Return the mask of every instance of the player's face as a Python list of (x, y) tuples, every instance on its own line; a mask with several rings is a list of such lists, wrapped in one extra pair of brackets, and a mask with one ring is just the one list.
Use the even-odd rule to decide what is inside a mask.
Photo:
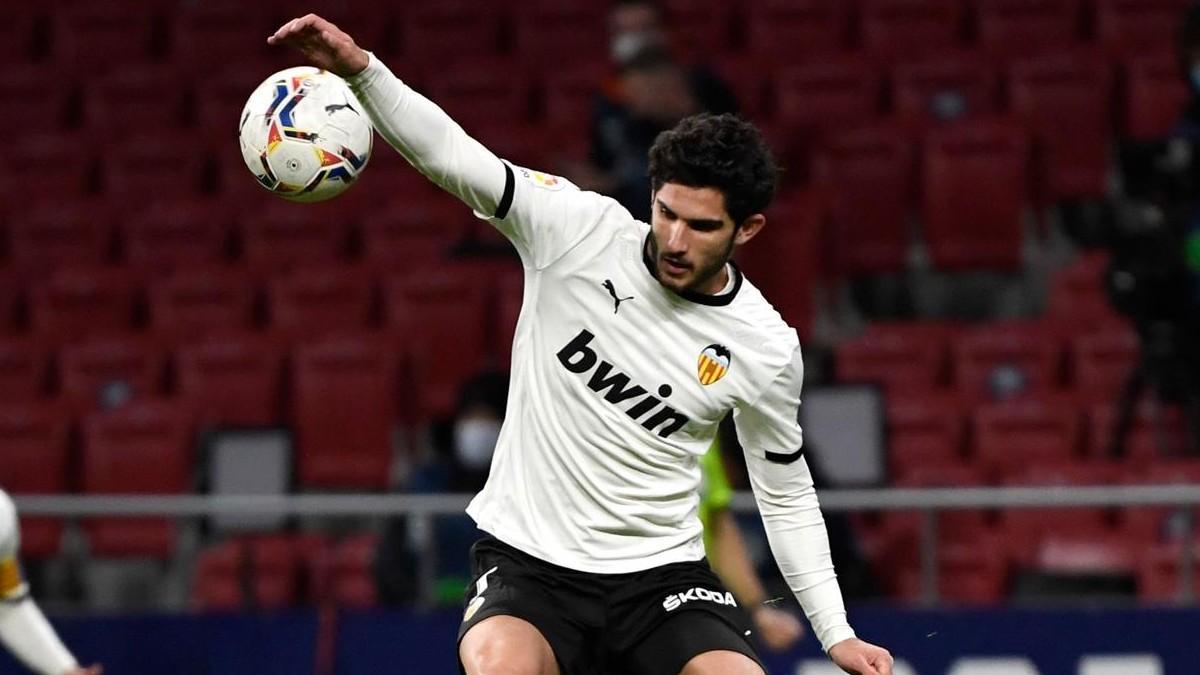
[(752, 216), (737, 228), (725, 208), (724, 194), (712, 187), (697, 188), (667, 182), (652, 197), (650, 252), (660, 283), (675, 292), (690, 291), (708, 294), (718, 293), (728, 281), (725, 265), (736, 247), (752, 238), (766, 221), (760, 213)]

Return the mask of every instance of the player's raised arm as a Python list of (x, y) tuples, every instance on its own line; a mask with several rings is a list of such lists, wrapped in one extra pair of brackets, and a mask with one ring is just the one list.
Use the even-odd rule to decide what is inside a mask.
[(269, 44), (288, 46), (298, 50), (315, 65), (345, 78), (370, 117), (377, 131), (419, 171), (438, 185), (461, 199), (477, 212), (489, 217), (501, 215), (506, 187), (511, 186), (512, 174), (500, 159), (468, 135), (439, 107), (407, 86), (373, 55), (359, 47), (350, 36), (324, 18), (311, 14), (286, 22), (268, 40)]

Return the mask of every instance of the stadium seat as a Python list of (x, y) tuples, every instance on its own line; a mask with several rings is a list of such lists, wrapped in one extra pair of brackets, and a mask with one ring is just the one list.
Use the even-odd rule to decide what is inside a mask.
[(1080, 52), (1063, 52), (1012, 61), (1007, 71), (1009, 109), (1027, 122), (1033, 131), (1039, 148), (1041, 185), (1039, 191), (1046, 202), (1078, 198), (1103, 198), (1109, 193), (1110, 147), (1113, 134), (1111, 108), (1112, 71), (1104, 57), (1092, 51)]
[(1081, 0), (975, 0), (978, 42), (990, 53), (1005, 57), (1027, 55), (1033, 52), (1047, 52), (1070, 45), (1080, 40)]
[(43, 342), (33, 338), (7, 336), (0, 339), (0, 400), (7, 404), (18, 402), (33, 402), (45, 396), (48, 390), (48, 376), (50, 361), (50, 347)]
[(1053, 328), (1040, 321), (1013, 321), (985, 323), (957, 338), (951, 346), (953, 377), (956, 388), (964, 394), (977, 400), (1003, 400), (1041, 393), (1051, 393), (1060, 389), (1063, 345), (1063, 339)]
[(295, 432), (297, 484), (303, 489), (337, 488), (382, 489), (389, 485), (394, 425), (397, 415), (396, 355), (383, 341), (370, 338), (339, 337), (302, 345), (293, 353), (292, 424)]
[(85, 200), (95, 190), (96, 174), (95, 149), (83, 133), (65, 132), (37, 132), (23, 134), (10, 145), (6, 152), (12, 166), (20, 166), (21, 170), (10, 175), (14, 195), (19, 194), (24, 204), (54, 203), (61, 204)]
[(1126, 539), (1113, 538), (1102, 531), (1098, 537), (1095, 533), (1055, 532), (1044, 536), (1035, 555), (1033, 566), (1042, 571), (1058, 574), (1077, 575), (1132, 575), (1137, 567), (1137, 554), (1134, 542)]
[(120, 12), (112, 12), (109, 8), (89, 3), (65, 3), (49, 13), (50, 55), (57, 68), (65, 72), (81, 74), (94, 74), (110, 68), (113, 72), (131, 65), (144, 63), (150, 59), (154, 48), (156, 17), (152, 11), (150, 2), (132, 2)]
[[(897, 487), (916, 488), (942, 488), (975, 487), (984, 485), (986, 477), (978, 467), (958, 461), (949, 461), (914, 468), (899, 478), (895, 483)], [(938, 531), (942, 542), (969, 541), (980, 532), (988, 528), (987, 513), (981, 509), (954, 509), (943, 512), (939, 515)], [(902, 532), (915, 541), (918, 536), (921, 525), (921, 514), (914, 511), (891, 511), (884, 515), (884, 528), (896, 532)]]
[(61, 348), (58, 359), (59, 391), (68, 402), (82, 409), (104, 408), (123, 404), (126, 400), (157, 396), (161, 392), (165, 361), (165, 357), (160, 347), (140, 336), (89, 337)]
[[(1183, 598), (1180, 560), (1182, 552), (1182, 544), (1161, 544), (1142, 551), (1138, 564), (1137, 583), (1139, 601), (1158, 604), (1180, 602)], [(1189, 585), (1193, 589), (1200, 588), (1200, 566), (1193, 565), (1194, 578)], [(1193, 560), (1200, 559), (1200, 546), (1193, 544), (1194, 550), (1190, 553)]]
[(193, 198), (202, 194), (205, 188), (205, 174), (208, 162), (205, 148), (196, 140), (172, 131), (169, 135), (159, 128), (152, 133), (144, 130), (122, 142), (110, 145), (100, 156), (101, 182), (105, 196), (119, 203), (143, 200), (150, 194), (157, 199)]
[[(821, 236), (825, 215), (819, 198), (814, 192), (797, 192), (778, 196), (768, 210), (767, 221), (785, 226), (764, 228), (752, 243), (741, 248), (738, 259), (747, 278), (758, 287), (780, 313), (786, 322), (798, 331), (802, 340), (807, 339), (815, 315), (817, 287), (823, 274)], [(788, 251), (792, 259), (788, 265), (778, 265), (778, 251)]]
[(245, 215), (238, 224), (244, 259), (251, 273), (266, 275), (301, 265), (334, 263), (345, 255), (349, 223), (342, 214), (337, 213), (337, 205), (289, 204), (276, 199), (252, 213)]
[(946, 344), (900, 333), (875, 332), (865, 334), (837, 346), (835, 356), (837, 377), (840, 382), (873, 382), (882, 385), (888, 392), (894, 387), (907, 391), (931, 390), (942, 384), (946, 360)]
[(746, 42), (749, 49), (769, 59), (777, 59), (781, 57), (795, 58), (798, 50), (811, 53), (824, 53), (837, 51), (846, 46), (851, 25), (851, 8), (848, 3), (832, 0), (768, 0), (749, 4), (746, 11)]
[(1067, 348), (1068, 365), (1075, 397), (1082, 402), (1108, 403), (1116, 401), (1125, 387), (1139, 360), (1140, 348), (1136, 334), (1128, 328), (1118, 325), (1115, 329), (1102, 332), (1082, 334), (1071, 338)]
[(34, 6), (24, 3), (14, 7), (7, 13), (6, 21), (0, 24), (0, 56), (6, 64), (21, 65), (35, 60), (39, 46), (39, 15)]
[(586, 137), (602, 85), (610, 72), (604, 64), (586, 63), (572, 67), (551, 69), (537, 74), (539, 81), (536, 87), (540, 98), (539, 111), (546, 124), (560, 128), (566, 127)]
[(466, 207), (448, 195), (428, 191), (421, 198), (403, 197), (364, 214), (359, 227), (363, 255), (369, 265), (381, 270), (394, 269), (398, 265), (412, 265), (421, 266), (434, 263), (445, 258), (453, 245), (465, 236), (470, 221), (475, 219)]
[(591, 2), (570, 3), (557, 0), (529, 0), (512, 13), (512, 48), (518, 58), (526, 63), (539, 67), (553, 62), (556, 66), (604, 59), (608, 52), (606, 24), (603, 7)]
[(132, 322), (135, 299), (135, 288), (128, 274), (121, 271), (98, 268), (57, 268), (48, 277), (33, 284), (29, 292), (31, 326), (36, 333), (57, 340), (101, 332), (117, 332), (127, 330)]
[[(190, 490), (193, 456), (192, 422), (189, 411), (177, 402), (161, 401), (136, 402), (115, 410), (90, 414), (82, 421), (82, 491), (91, 494), (180, 494)], [(96, 517), (84, 521), (91, 556), (116, 557), (134, 556), (165, 559), (173, 555), (177, 524), (170, 518)]]
[(1098, 41), (1113, 52), (1123, 54), (1143, 53), (1147, 50), (1160, 49), (1173, 45), (1186, 11), (1191, 4), (1190, 0), (1095, 0), (1095, 30)]
[(20, 285), (15, 274), (7, 272), (0, 272), (0, 337), (16, 332), (22, 327), (17, 312), (23, 303), (24, 290)]
[(179, 72), (172, 68), (160, 65), (131, 65), (97, 77), (86, 79), (82, 87), (82, 102), (84, 129), (89, 134), (121, 139), (136, 135), (147, 129), (170, 131), (178, 138), (190, 133), (183, 128), (190, 91), (188, 87), (181, 85)]
[(669, 32), (669, 39), (673, 51), (684, 63), (705, 62), (715, 54), (721, 54), (731, 50), (731, 28), (736, 25), (733, 10), (733, 3), (726, 0), (714, 2), (710, 0), (667, 0), (662, 7), (664, 18), (663, 23)]
[(153, 202), (119, 223), (118, 228), (124, 261), (140, 270), (171, 269), (194, 266), (213, 266), (229, 259), (230, 215), (220, 204), (208, 199), (198, 200), (174, 200)]
[[(498, 60), (498, 57), (492, 57), (481, 63), (472, 62), (449, 66), (442, 64), (436, 66), (436, 76), (431, 77), (423, 93), (435, 102), (470, 133), (486, 143), (487, 139), (478, 130), (483, 126), (503, 124), (515, 126), (531, 118), (532, 82), (518, 63)], [(504, 73), (503, 77), (496, 76), (500, 72)]]
[[(1182, 412), (1176, 407), (1168, 407), (1148, 397), (1138, 401), (1131, 413), (1130, 427), (1124, 442), (1124, 454), (1120, 457), (1135, 467), (1152, 465), (1169, 458), (1183, 456), (1189, 452), (1189, 438)], [(1087, 410), (1089, 431), (1086, 449), (1088, 455), (1094, 457), (1108, 457), (1112, 454), (1118, 420), (1117, 399), (1111, 401), (1092, 404)]]
[(852, 278), (868, 275), (901, 273), (907, 268), (908, 256), (913, 237), (912, 218), (914, 214), (915, 190), (912, 177), (915, 169), (914, 145), (910, 137), (894, 127), (881, 125), (860, 128), (830, 135), (822, 142), (815, 160), (815, 176), (825, 195), (828, 208), (829, 265), (834, 276)]
[(974, 431), (973, 452), (974, 459), (994, 476), (1003, 478), (1016, 475), (1033, 465), (1041, 467), (1065, 463), (1078, 458), (1081, 446), (1081, 414), (1077, 409), (1056, 401), (1044, 400), (1021, 401), (977, 406), (971, 416)]
[(1083, 255), (1064, 267), (1054, 272), (1050, 280), (1050, 287), (1047, 301), (1046, 316), (1051, 320), (1080, 327), (1086, 327), (1110, 331), (1115, 327), (1124, 327), (1129, 321), (1117, 313), (1110, 301), (1105, 279), (1108, 265), (1108, 255), (1102, 252)]
[(1123, 64), (1124, 85), (1119, 105), (1122, 122), (1121, 135), (1132, 140), (1151, 141), (1162, 139), (1175, 127), (1182, 111), (1190, 96), (1188, 88), (1180, 74), (1178, 59), (1172, 50), (1136, 54), (1126, 58)]
[(261, 67), (262, 77), (295, 63), (293, 57), (281, 53), (271, 54), (264, 38), (278, 29), (278, 24), (264, 5), (258, 3), (204, 2), (178, 6), (168, 18), (170, 43), (167, 56), (170, 63), (185, 73), (200, 73), (212, 67), (212, 63), (276, 63), (278, 67)]
[(840, 129), (868, 122), (876, 118), (881, 110), (882, 74), (877, 66), (867, 59), (855, 57), (823, 58), (777, 69), (774, 79), (776, 107), (775, 120), (780, 123), (816, 134), (827, 130)]
[(269, 325), (281, 333), (309, 338), (323, 334), (343, 332), (356, 333), (368, 327), (373, 313), (373, 289), (370, 279), (362, 269), (335, 266), (315, 267), (305, 266), (274, 276), (266, 284)]
[(919, 124), (943, 123), (968, 118), (977, 118), (994, 113), (997, 108), (997, 77), (991, 65), (982, 55), (971, 52), (939, 52), (914, 59), (910, 58), (900, 62), (892, 69), (891, 86), (891, 99), (895, 112), (902, 120)]
[(199, 421), (204, 424), (222, 426), (279, 426), (282, 420), (282, 407), (284, 346), (268, 334), (252, 333), (212, 334), (207, 338), (180, 346), (175, 353), (176, 376), (178, 396), (188, 400), (195, 408)]
[[(0, 483), (11, 495), (67, 493), (69, 485), (68, 457), (70, 424), (65, 410), (55, 402), (8, 404), (0, 407)], [(63, 528), (62, 519), (32, 516), (20, 518), (21, 558), (40, 559), (58, 554)]]
[(887, 398), (886, 409), (887, 450), (890, 475), (900, 483), (910, 482), (926, 467), (958, 463), (963, 460), (966, 434), (966, 402), (950, 394), (932, 393), (923, 395), (911, 393)]
[(862, 0), (860, 8), (861, 14), (861, 42), (864, 49), (877, 54), (892, 57), (956, 46), (961, 42), (967, 5), (957, 0)]
[(349, 536), (328, 549), (320, 566), (325, 577), (323, 584), (325, 592), (322, 600), (333, 603), (340, 607), (361, 609), (375, 606), (378, 602), (378, 595), (374, 579), (373, 563), (378, 542), (378, 537), (372, 533)]
[[(1149, 506), (1133, 506), (1120, 509), (1119, 518), (1121, 531), (1128, 537), (1142, 546), (1149, 547), (1158, 544), (1187, 540), (1200, 541), (1200, 523), (1196, 519), (1195, 509), (1191, 507)], [(1127, 476), (1124, 483), (1132, 485), (1200, 485), (1200, 460), (1191, 457), (1174, 459), (1158, 457), (1156, 461), (1146, 464), (1145, 469)]]
[(68, 204), (58, 205), (47, 204), (13, 216), (8, 222), (9, 258), (13, 267), (27, 274), (40, 274), (65, 266), (97, 266), (109, 261), (112, 248), (112, 225), (107, 212), (93, 204)]
[(465, 267), (456, 264), (385, 279), (383, 283), (383, 302), (386, 325), (389, 331), (403, 338), (410, 350), (410, 364), (412, 372), (411, 393), (416, 399), (413, 409), (417, 420), (422, 421), (446, 417), (452, 413), (461, 385), (489, 362), (494, 346), (489, 335), (487, 286), (477, 277), (469, 277)]
[(197, 73), (193, 86), (192, 102), (188, 109), (189, 117), (187, 121), (194, 125), (195, 131), (210, 143), (210, 147), (216, 146), (240, 158), (240, 152), (237, 143), (231, 143), (233, 130), (240, 125), (240, 115), (250, 95), (261, 82), (272, 73), (264, 63), (262, 68), (246, 63), (236, 63), (223, 68)]
[(254, 606), (260, 610), (276, 610), (294, 606), (298, 601), (301, 578), (301, 567), (292, 539), (285, 535), (265, 535), (250, 538), (245, 542), (251, 577), (250, 591)]
[(184, 268), (172, 274), (151, 280), (147, 287), (150, 329), (156, 334), (173, 339), (194, 337), (202, 334), (252, 328), (255, 321), (254, 311), (256, 292), (254, 285), (239, 272), (221, 266)]
[(1025, 131), (1016, 124), (1000, 121), (978, 121), (932, 130), (925, 136), (921, 211), (923, 229), (934, 266), (944, 271), (979, 270), (1015, 270), (1021, 265), (1021, 250), (1029, 192), (1028, 160), (1029, 140)]
[[(1006, 451), (999, 445), (1005, 442), (1010, 444), (1008, 451), (1012, 456), (1002, 470), (1004, 485), (1046, 488), (1050, 490), (1062, 486), (1082, 486), (1111, 485), (1117, 476), (1118, 466), (1100, 462), (1083, 462), (1067, 454), (1058, 445), (1069, 441), (1056, 438), (1067, 434), (1068, 416), (1064, 411), (1054, 423), (1062, 428), (1039, 430), (1031, 427), (1025, 431), (1014, 431), (1007, 440), (991, 438), (985, 443), (996, 445), (986, 450), (986, 454), (993, 457)], [(1079, 541), (1111, 539), (1115, 532), (1110, 510), (1098, 507), (1076, 507), (1072, 508), (1011, 508), (1002, 512), (1000, 522), (1010, 552), (1017, 563), (1034, 567), (1043, 544), (1053, 540)], [(996, 426), (989, 423), (989, 435)]]
[(769, 61), (769, 57), (743, 53), (728, 53), (714, 57), (708, 64), (714, 73), (728, 87), (736, 100), (739, 114), (749, 119), (764, 122), (770, 118), (773, 112), (769, 106), (774, 106), (774, 88), (775, 78), (772, 72), (763, 66), (764, 61)]
[(193, 574), (189, 605), (191, 609), (202, 611), (231, 611), (241, 609), (245, 604), (245, 593), (242, 579), (245, 562), (245, 553), (241, 542), (232, 540), (201, 550), (197, 556)]
[(65, 84), (58, 68), (45, 65), (7, 65), (0, 73), (0, 109), (4, 109), (5, 121), (14, 129), (22, 129), (22, 136), (29, 133), (57, 132), (67, 127), (74, 88), (69, 82)]
[[(938, 601), (952, 606), (996, 604), (1004, 598), (1008, 581), (1008, 567), (1001, 535), (993, 531), (980, 529), (967, 540), (947, 542), (938, 546)], [(897, 594), (900, 599), (911, 601), (921, 601), (922, 588), (919, 567), (908, 562), (897, 577)]]
[[(446, 2), (415, 3), (405, 7), (398, 17), (400, 50), (404, 62), (433, 65), (445, 59), (461, 59), (484, 63), (501, 53), (499, 27), (503, 25), (503, 7), (498, 4), (474, 2), (470, 0), (451, 0)], [(447, 50), (446, 45), (455, 45), (454, 50)]]

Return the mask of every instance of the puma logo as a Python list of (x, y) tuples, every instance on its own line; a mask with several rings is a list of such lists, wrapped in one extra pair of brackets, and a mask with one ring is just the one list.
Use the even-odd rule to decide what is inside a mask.
[(619, 297), (611, 280), (607, 279), (602, 283), (614, 301), (614, 315), (618, 312), (621, 302), (634, 299), (632, 295), (624, 298)]
[(326, 114), (332, 114), (338, 110), (343, 109), (348, 109), (357, 115), (359, 115), (358, 111), (354, 109), (348, 100), (343, 104), (336, 104), (328, 105), (324, 107)]

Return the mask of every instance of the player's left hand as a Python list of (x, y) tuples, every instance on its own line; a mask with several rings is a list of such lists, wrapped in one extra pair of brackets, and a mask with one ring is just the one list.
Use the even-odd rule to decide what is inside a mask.
[(62, 675), (101, 675), (103, 672), (103, 668), (98, 664), (94, 664), (86, 667), (79, 667), (68, 670)]
[(803, 637), (804, 631), (803, 626), (797, 617), (790, 613), (767, 605), (757, 607), (752, 616), (753, 622), (760, 638), (765, 646), (772, 651), (783, 651), (791, 646)]
[(885, 649), (856, 638), (851, 638), (837, 643), (829, 649), (828, 655), (832, 661), (844, 671), (853, 675), (892, 675), (893, 658), (889, 652)]

